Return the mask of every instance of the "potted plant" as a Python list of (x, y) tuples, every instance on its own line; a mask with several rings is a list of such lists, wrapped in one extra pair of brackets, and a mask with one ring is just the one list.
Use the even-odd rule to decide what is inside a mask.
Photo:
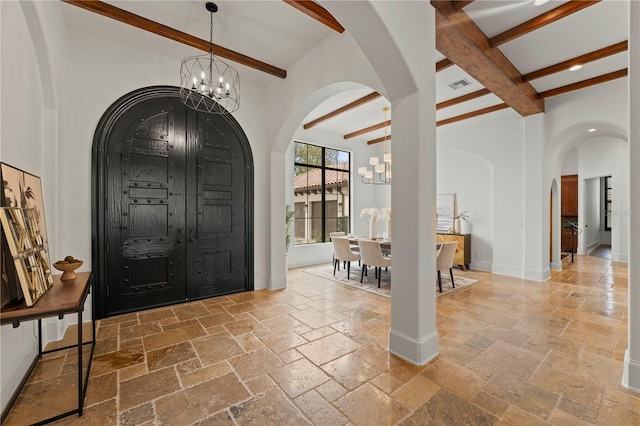
[(455, 216), (454, 229), (454, 233), (459, 234), (467, 233), (466, 232), (462, 232), (462, 224), (463, 220), (467, 225), (469, 222), (469, 214), (468, 209), (464, 211), (459, 213)]
[(293, 222), (295, 214), (295, 210), (289, 205), (287, 203), (286, 208), (285, 216), (286, 238), (285, 236), (286, 251), (288, 254), (289, 245), (290, 247), (291, 238), (290, 231), (291, 227), (291, 223)]

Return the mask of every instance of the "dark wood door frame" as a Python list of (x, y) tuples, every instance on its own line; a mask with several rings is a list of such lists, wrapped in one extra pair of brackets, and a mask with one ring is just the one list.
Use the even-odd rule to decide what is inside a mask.
[[(106, 255), (107, 245), (105, 228), (106, 222), (107, 192), (106, 188), (108, 143), (112, 136), (112, 131), (115, 125), (125, 112), (139, 103), (150, 99), (167, 98), (179, 98), (179, 88), (171, 86), (153, 86), (136, 90), (123, 96), (113, 103), (102, 116), (95, 131), (92, 148), (92, 184), (91, 208), (92, 220), (92, 267), (95, 277), (92, 293), (93, 319), (99, 319), (107, 316), (107, 276)], [(233, 130), (239, 141), (245, 160), (245, 189), (247, 206), (245, 220), (246, 237), (245, 254), (247, 273), (245, 285), (245, 290), (254, 290), (254, 208), (253, 204), (254, 178), (253, 158), (249, 142), (239, 123), (229, 113), (217, 116), (222, 117)]]

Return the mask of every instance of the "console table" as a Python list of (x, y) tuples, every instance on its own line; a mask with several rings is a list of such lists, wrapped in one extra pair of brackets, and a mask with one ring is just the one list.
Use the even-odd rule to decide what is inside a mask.
[(471, 234), (454, 234), (438, 233), (436, 237), (436, 242), (450, 242), (457, 241), (458, 243), (454, 260), (454, 264), (458, 265), (462, 270), (465, 266), (467, 270), (471, 261)]
[[(37, 361), (41, 359), (43, 354), (77, 347), (78, 367), (78, 408), (38, 422), (38, 425), (44, 424), (75, 414), (82, 416), (84, 403), (95, 345), (95, 322), (92, 318), (92, 337), (91, 341), (83, 343), (82, 332), (82, 315), (84, 304), (92, 284), (93, 276), (91, 272), (79, 272), (74, 280), (60, 281), (61, 274), (53, 276), (54, 281), (52, 287), (31, 307), (26, 307), (24, 302), (17, 304), (3, 306), (0, 312), (0, 321), (1, 325), (12, 324), (14, 328), (20, 327), (20, 322), (38, 320), (38, 354), (34, 359), (29, 369), (2, 414), (3, 422), (36, 365)], [(61, 320), (67, 313), (77, 313), (78, 319), (77, 344), (43, 352), (42, 343), (42, 319), (56, 316)], [(83, 363), (82, 350), (84, 344), (91, 344), (91, 351), (85, 376), (83, 378)]]

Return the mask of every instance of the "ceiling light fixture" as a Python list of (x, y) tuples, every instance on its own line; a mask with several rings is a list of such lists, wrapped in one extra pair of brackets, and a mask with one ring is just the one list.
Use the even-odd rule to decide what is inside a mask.
[(535, 6), (539, 6), (543, 5), (549, 1), (550, 0), (535, 0), (534, 3)]
[(590, 128), (592, 129), (588, 129), (588, 132), (592, 133), (596, 131), (598, 129), (594, 128)]
[(209, 53), (205, 55), (192, 56), (184, 59), (181, 64), (180, 73), (181, 82), (180, 91), (181, 101), (187, 106), (193, 109), (204, 112), (218, 114), (230, 113), (236, 111), (239, 107), (239, 90), (240, 84), (238, 72), (227, 63), (214, 56), (213, 31), (213, 14), (219, 9), (215, 3), (207, 2), (205, 7), (210, 13), (210, 32)]
[(454, 90), (456, 90), (466, 86), (471, 85), (471, 84), (468, 80), (464, 79), (462, 79), (447, 85)]
[(388, 107), (383, 107), (384, 115), (384, 137), (383, 141), (384, 145), (384, 152), (383, 161), (381, 164), (378, 157), (370, 157), (370, 163), (373, 167), (373, 170), (369, 170), (366, 166), (358, 168), (358, 173), (362, 178), (362, 182), (366, 184), (383, 185), (387, 185), (391, 184), (392, 175), (391, 170), (391, 161), (392, 163), (391, 153), (387, 153), (387, 140), (391, 138), (387, 136), (387, 113), (390, 108)]
[(576, 71), (582, 68), (582, 65), (578, 64), (574, 65), (569, 68), (569, 71)]

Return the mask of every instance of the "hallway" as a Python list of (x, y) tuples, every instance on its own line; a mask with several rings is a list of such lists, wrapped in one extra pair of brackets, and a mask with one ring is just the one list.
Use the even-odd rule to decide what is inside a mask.
[(609, 244), (601, 244), (590, 252), (589, 254), (590, 256), (602, 258), (611, 260), (612, 258), (611, 245)]

